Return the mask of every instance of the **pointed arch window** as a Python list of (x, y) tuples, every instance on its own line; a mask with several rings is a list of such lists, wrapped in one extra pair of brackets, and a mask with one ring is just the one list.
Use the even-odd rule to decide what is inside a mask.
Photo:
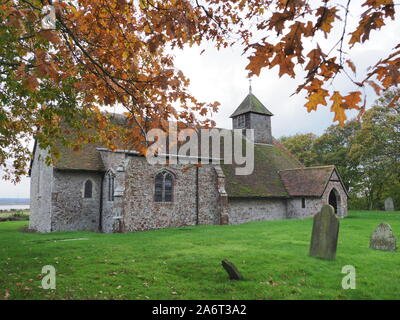
[(108, 174), (108, 201), (114, 201), (114, 197), (115, 183), (115, 175), (110, 171)]
[(91, 180), (86, 180), (84, 184), (84, 198), (88, 199), (92, 198), (93, 194), (93, 184)]
[(155, 178), (155, 201), (158, 202), (172, 202), (173, 198), (173, 182), (174, 178), (172, 174), (168, 171), (162, 171), (157, 174)]

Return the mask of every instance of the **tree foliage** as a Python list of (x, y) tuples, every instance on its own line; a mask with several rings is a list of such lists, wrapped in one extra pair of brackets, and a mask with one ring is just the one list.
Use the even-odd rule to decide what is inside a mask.
[(309, 133), (304, 134), (298, 134), (291, 136), (282, 136), (279, 140), (290, 152), (294, 154), (299, 161), (306, 166), (310, 166), (314, 165), (317, 161), (317, 156), (313, 149), (314, 144), (317, 137), (315, 134)]
[[(379, 57), (377, 63), (371, 67), (362, 80), (349, 75), (356, 73), (357, 63), (347, 58), (352, 46), (359, 46), (368, 40), (371, 32), (383, 29), (388, 20), (395, 19), (396, 4), (390, 0), (366, 0), (362, 5), (362, 12), (355, 30), (348, 30), (348, 19), (351, 0), (340, 3), (331, 1), (279, 0), (102, 0), (95, 1), (83, 0), (54, 2), (57, 23), (55, 31), (41, 29), (42, 7), (52, 1), (38, 0), (7, 0), (0, 2), (0, 77), (1, 99), (0, 166), (6, 166), (6, 160), (14, 159), (12, 175), (18, 176), (24, 172), (27, 158), (27, 140), (33, 136), (42, 147), (48, 147), (52, 155), (57, 155), (56, 140), (77, 147), (89, 139), (101, 140), (112, 149), (116, 148), (116, 136), (125, 138), (124, 144), (145, 153), (144, 134), (151, 127), (165, 127), (167, 121), (173, 119), (185, 125), (213, 126), (210, 116), (218, 110), (218, 102), (206, 103), (200, 102), (188, 92), (189, 80), (174, 65), (174, 59), (167, 49), (198, 45), (209, 40), (219, 49), (240, 43), (249, 59), (249, 76), (259, 75), (263, 68), (279, 68), (279, 76), (295, 77), (301, 67), (308, 73), (295, 92), (305, 91), (308, 99), (306, 106), (309, 111), (316, 110), (319, 105), (330, 105), (336, 121), (344, 125), (346, 109), (358, 109), (361, 115), (366, 109), (360, 89), (370, 85), (377, 93), (399, 82), (400, 44), (393, 44), (393, 52), (387, 57)], [(113, 125), (107, 114), (100, 112), (100, 106), (109, 110), (117, 104), (124, 106), (131, 125), (129, 131)], [(339, 92), (328, 85), (341, 73), (347, 74), (356, 88), (349, 92)], [(333, 47), (324, 48), (316, 39), (320, 34), (336, 43)], [(72, 139), (70, 130), (59, 124), (66, 120), (75, 133)], [(305, 43), (312, 44), (312, 48), (305, 49)], [(337, 24), (340, 29), (339, 33), (333, 31)], [(398, 99), (398, 95), (392, 98), (392, 104)]]
[(385, 96), (377, 101), (376, 105), (365, 113), (361, 127), (354, 137), (349, 153), (352, 161), (358, 163), (357, 169), (360, 174), (360, 179), (359, 184), (363, 186), (363, 191), (368, 201), (369, 207), (371, 208), (381, 201), (387, 196), (391, 196), (396, 199), (399, 205), (400, 199), (398, 192), (400, 185), (400, 109), (398, 103), (395, 108), (387, 108), (388, 101), (391, 101), (393, 95), (398, 94), (400, 90), (387, 92)]
[(389, 196), (395, 199), (396, 206), (400, 207), (400, 104), (396, 102), (395, 106), (389, 106), (395, 95), (399, 94), (400, 90), (391, 89), (382, 97), (375, 102), (374, 106), (365, 112), (361, 122), (356, 119), (347, 122), (343, 127), (337, 126), (331, 126), (319, 137), (315, 137), (311, 134), (304, 134), (281, 138), (281, 142), (294, 154), (300, 158), (306, 166), (321, 165), (335, 165), (338, 169), (346, 186), (352, 196), (351, 203), (357, 203), (359, 198), (364, 200), (363, 209), (381, 209), (385, 198)]

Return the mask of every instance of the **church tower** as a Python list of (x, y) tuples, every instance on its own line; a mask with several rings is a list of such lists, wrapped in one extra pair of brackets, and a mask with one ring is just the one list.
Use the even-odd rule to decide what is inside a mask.
[(257, 98), (252, 92), (251, 84), (249, 88), (249, 93), (239, 106), (231, 116), (233, 123), (233, 129), (254, 129), (254, 142), (264, 144), (272, 144), (271, 119), (273, 115)]

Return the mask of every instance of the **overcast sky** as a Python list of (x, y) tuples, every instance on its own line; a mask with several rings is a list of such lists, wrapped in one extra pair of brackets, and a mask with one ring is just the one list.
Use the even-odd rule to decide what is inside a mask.
[[(211, 46), (190, 48), (175, 52), (177, 67), (182, 70), (191, 81), (190, 90), (201, 101), (206, 102), (219, 101), (221, 105), (219, 113), (214, 115), (213, 119), (217, 122), (217, 127), (231, 128), (231, 121), (229, 117), (238, 106), (248, 93), (249, 84), (245, 68), (248, 60), (242, 54), (242, 48), (238, 47), (229, 48), (218, 52)], [(328, 107), (320, 106), (317, 112), (308, 113), (304, 105), (306, 101), (303, 94), (291, 96), (300, 82), (300, 78), (292, 79), (286, 76), (279, 78), (277, 68), (270, 70), (263, 70), (259, 77), (252, 77), (252, 91), (258, 98), (274, 115), (272, 119), (272, 133), (277, 138), (286, 135), (310, 132), (320, 135), (328, 126), (332, 125), (333, 116)], [(377, 62), (378, 58), (383, 57), (398, 43), (400, 27), (399, 21), (389, 23), (382, 33), (371, 31), (370, 41), (362, 46), (354, 46), (350, 57), (359, 66), (357, 79), (361, 79), (366, 67)], [(0, 198), (7, 197), (29, 197), (29, 178), (25, 178), (16, 186), (10, 183), (0, 180)], [(344, 77), (338, 77), (332, 88), (345, 92), (356, 90)], [(366, 92), (368, 97), (366, 106), (370, 106), (376, 97), (373, 91), (368, 89)], [(355, 19), (350, 15), (350, 27), (356, 23)], [(348, 112), (348, 118), (355, 116), (356, 112)], [(205, 47), (206, 51), (201, 55), (199, 54)], [(324, 41), (322, 38), (314, 41)], [(357, 8), (350, 12), (356, 12)]]

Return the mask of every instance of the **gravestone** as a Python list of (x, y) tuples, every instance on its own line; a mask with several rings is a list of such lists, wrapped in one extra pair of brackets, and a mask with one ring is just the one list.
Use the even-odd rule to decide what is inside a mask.
[(370, 243), (370, 248), (381, 250), (390, 251), (395, 251), (396, 249), (396, 244), (397, 240), (393, 233), (391, 228), (389, 224), (387, 223), (380, 223), (372, 234), (371, 236)]
[(336, 256), (337, 243), (338, 239), (339, 227), (339, 220), (335, 212), (333, 207), (329, 205), (324, 205), (321, 210), (321, 211), (316, 214), (313, 219), (313, 226), (310, 247), (309, 255), (313, 257), (321, 258), (323, 259), (334, 260)]
[(385, 211), (394, 211), (394, 206), (393, 199), (390, 197), (389, 197), (385, 199), (384, 204)]
[(230, 280), (241, 280), (244, 278), (233, 263), (226, 259), (225, 259), (221, 261), (222, 265), (229, 275)]

